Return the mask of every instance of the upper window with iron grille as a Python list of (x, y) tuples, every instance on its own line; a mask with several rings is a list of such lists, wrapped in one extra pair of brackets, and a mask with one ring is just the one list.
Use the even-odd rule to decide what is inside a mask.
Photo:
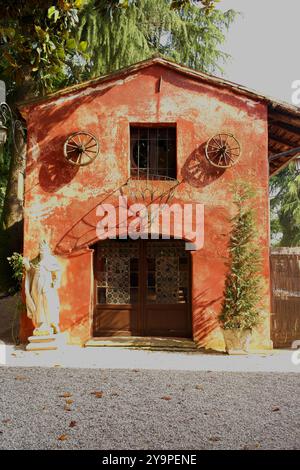
[(130, 126), (130, 146), (131, 168), (131, 176), (143, 179), (150, 178), (164, 179), (167, 178), (176, 178), (176, 127), (172, 126), (157, 126), (153, 127), (135, 126)]

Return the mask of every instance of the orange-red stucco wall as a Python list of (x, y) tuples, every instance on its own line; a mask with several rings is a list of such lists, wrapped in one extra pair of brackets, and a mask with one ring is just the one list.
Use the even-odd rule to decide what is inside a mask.
[[(91, 335), (92, 307), (92, 253), (83, 248), (95, 241), (96, 207), (102, 202), (115, 202), (120, 193), (117, 188), (125, 184), (129, 176), (129, 123), (174, 123), (177, 128), (177, 178), (184, 181), (176, 190), (176, 201), (182, 203), (194, 201), (205, 204), (205, 236), (204, 247), (192, 255), (193, 274), (192, 289), (194, 338), (207, 347), (222, 348), (216, 317), (219, 311), (224, 284), (227, 248), (230, 227), (229, 220), (234, 210), (229, 184), (238, 179), (252, 183), (257, 191), (256, 203), (260, 244), (264, 261), (263, 271), (266, 281), (265, 321), (258, 331), (257, 347), (269, 347), (269, 210), (268, 206), (267, 111), (265, 104), (236, 94), (225, 88), (209, 85), (158, 64), (155, 64), (125, 77), (93, 85), (24, 109), (27, 113), (28, 145), (25, 197), (25, 255), (31, 258), (37, 255), (39, 240), (46, 238), (54, 252), (58, 254), (63, 268), (63, 279), (60, 291), (61, 307), (61, 328), (69, 331), (73, 342), (82, 342)], [(214, 172), (205, 159), (203, 147), (210, 137), (221, 132), (232, 133), (242, 145), (242, 155), (235, 167), (222, 172)], [(100, 156), (90, 165), (78, 168), (71, 166), (64, 160), (63, 143), (71, 133), (80, 130), (85, 130), (97, 136), (100, 146)], [(23, 340), (30, 333), (32, 326), (23, 319), (22, 326)]]

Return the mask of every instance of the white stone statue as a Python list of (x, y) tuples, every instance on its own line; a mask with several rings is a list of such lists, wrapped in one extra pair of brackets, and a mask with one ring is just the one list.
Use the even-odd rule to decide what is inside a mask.
[(44, 241), (40, 243), (40, 251), (39, 256), (30, 262), (28, 258), (24, 258), (23, 263), (26, 270), (25, 285), (26, 304), (28, 317), (31, 318), (35, 326), (34, 335), (49, 335), (59, 333), (59, 299), (57, 290), (60, 284), (61, 276), (61, 268), (54, 255), (53, 256), (47, 243)]

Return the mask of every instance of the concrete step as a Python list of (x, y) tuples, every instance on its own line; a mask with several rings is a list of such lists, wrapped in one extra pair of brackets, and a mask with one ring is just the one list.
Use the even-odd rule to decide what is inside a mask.
[(52, 335), (40, 335), (30, 336), (28, 339), (29, 342), (26, 347), (26, 351), (34, 351), (51, 350), (55, 350), (64, 346), (65, 346), (67, 337), (65, 333), (60, 333)]
[(57, 340), (55, 336), (56, 335), (46, 335), (48, 336), (43, 335), (39, 335), (37, 336), (32, 336), (28, 337), (28, 341), (31, 343), (41, 343), (56, 342)]
[(114, 347), (131, 348), (155, 350), (164, 350), (189, 351), (193, 351), (197, 350), (196, 345), (193, 340), (186, 338), (160, 337), (94, 337), (89, 340), (85, 343), (85, 347)]
[(54, 343), (29, 343), (26, 347), (26, 351), (41, 351), (56, 350), (58, 349), (58, 345)]

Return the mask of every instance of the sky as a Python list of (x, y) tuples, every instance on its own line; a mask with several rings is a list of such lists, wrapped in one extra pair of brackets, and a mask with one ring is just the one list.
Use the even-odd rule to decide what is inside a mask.
[(221, 0), (218, 6), (219, 9), (226, 10), (231, 8), (242, 13), (235, 21), (227, 35), (227, 40), (222, 49), (231, 55), (232, 59), (225, 66), (225, 78), (278, 99), (291, 103), (293, 91), (291, 87), (293, 81), (300, 80), (300, 0)]

